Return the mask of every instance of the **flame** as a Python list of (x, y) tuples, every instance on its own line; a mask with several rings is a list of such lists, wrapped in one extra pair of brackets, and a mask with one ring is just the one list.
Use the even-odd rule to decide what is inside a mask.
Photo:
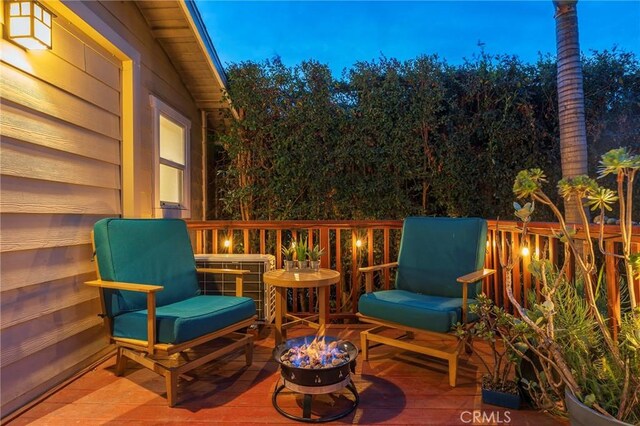
[(348, 353), (340, 347), (339, 341), (332, 341), (327, 344), (324, 336), (315, 336), (311, 342), (289, 348), (281, 357), (281, 361), (287, 365), (299, 368), (321, 368), (335, 366), (343, 364), (349, 360)]

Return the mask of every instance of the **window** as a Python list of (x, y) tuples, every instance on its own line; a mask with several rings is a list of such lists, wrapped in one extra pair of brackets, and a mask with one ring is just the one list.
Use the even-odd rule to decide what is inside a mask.
[(189, 147), (190, 121), (175, 110), (154, 96), (151, 95), (152, 119), (154, 146), (154, 216), (159, 217), (181, 217), (186, 218), (190, 217), (190, 186)]

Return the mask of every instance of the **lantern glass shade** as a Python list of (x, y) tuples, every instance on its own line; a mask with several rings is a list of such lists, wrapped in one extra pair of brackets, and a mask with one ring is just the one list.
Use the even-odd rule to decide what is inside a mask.
[(11, 1), (8, 6), (8, 36), (14, 42), (30, 50), (39, 50), (50, 49), (52, 45), (52, 17), (51, 13), (35, 1)]

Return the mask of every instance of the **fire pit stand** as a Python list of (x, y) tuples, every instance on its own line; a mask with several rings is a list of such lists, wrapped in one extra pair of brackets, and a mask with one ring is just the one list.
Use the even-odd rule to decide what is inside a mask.
[[(273, 407), (282, 415), (293, 420), (310, 423), (320, 423), (333, 421), (346, 416), (355, 410), (359, 402), (359, 395), (350, 374), (355, 372), (356, 359), (358, 352), (357, 348), (350, 342), (339, 342), (338, 344), (349, 356), (349, 360), (341, 365), (312, 369), (296, 367), (282, 363), (281, 357), (289, 348), (307, 343), (313, 340), (313, 335), (289, 340), (277, 346), (273, 352), (274, 358), (281, 366), (282, 385), (279, 378), (276, 384), (272, 398)], [(350, 391), (354, 398), (351, 405), (346, 409), (338, 413), (316, 418), (311, 418), (313, 395), (327, 394), (339, 391), (345, 389)], [(303, 395), (303, 411), (301, 417), (285, 412), (278, 404), (278, 396), (285, 388)], [(330, 337), (325, 337), (328, 343), (337, 339)]]

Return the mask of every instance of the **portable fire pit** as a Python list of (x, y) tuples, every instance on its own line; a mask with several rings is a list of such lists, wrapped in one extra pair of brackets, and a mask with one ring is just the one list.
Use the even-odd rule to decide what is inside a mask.
[[(313, 336), (300, 337), (302, 338), (291, 339), (277, 346), (272, 353), (274, 358), (280, 365), (283, 384), (278, 380), (272, 399), (273, 404), (277, 411), (287, 418), (299, 421), (313, 423), (327, 422), (339, 419), (351, 413), (357, 406), (359, 402), (359, 396), (350, 374), (355, 373), (356, 359), (359, 350), (350, 342), (338, 340), (332, 337), (317, 338)], [(314, 395), (328, 394), (347, 388), (355, 398), (347, 409), (332, 415), (311, 419), (311, 408)], [(303, 395), (303, 410), (302, 417), (296, 416), (286, 412), (278, 405), (277, 397), (284, 388)]]

